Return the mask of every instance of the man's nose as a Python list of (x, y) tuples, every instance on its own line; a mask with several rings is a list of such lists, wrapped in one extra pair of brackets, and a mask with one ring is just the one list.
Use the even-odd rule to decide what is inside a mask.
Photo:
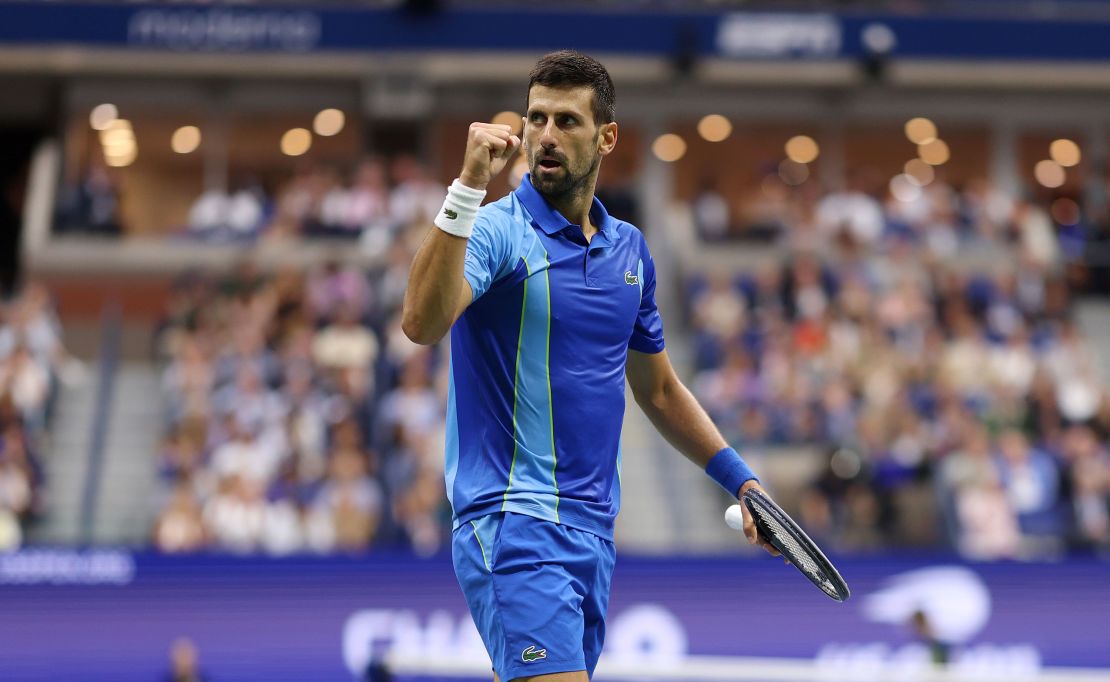
[(545, 151), (549, 151), (556, 146), (556, 140), (554, 134), (555, 130), (553, 120), (549, 119), (542, 132), (538, 141)]

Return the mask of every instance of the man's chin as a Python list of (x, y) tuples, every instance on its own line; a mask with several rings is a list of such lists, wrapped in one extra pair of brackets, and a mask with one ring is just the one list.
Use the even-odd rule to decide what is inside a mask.
[(552, 194), (560, 194), (566, 191), (568, 184), (565, 169), (559, 169), (559, 171), (552, 173), (533, 173), (531, 176), (533, 184), (536, 188)]

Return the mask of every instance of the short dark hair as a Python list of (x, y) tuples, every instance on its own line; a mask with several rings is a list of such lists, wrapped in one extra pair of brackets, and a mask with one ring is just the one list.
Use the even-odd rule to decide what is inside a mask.
[(593, 91), (592, 109), (596, 124), (614, 122), (615, 91), (612, 80), (606, 68), (597, 60), (589, 56), (573, 50), (560, 50), (544, 55), (531, 70), (528, 88), (529, 93), (533, 86), (538, 84), (546, 87), (563, 88), (587, 86)]

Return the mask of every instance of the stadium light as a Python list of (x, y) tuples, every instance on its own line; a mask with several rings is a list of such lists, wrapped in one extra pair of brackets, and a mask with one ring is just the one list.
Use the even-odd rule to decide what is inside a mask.
[(950, 151), (948, 145), (941, 138), (936, 138), (929, 142), (918, 146), (918, 153), (921, 160), (930, 165), (935, 166), (945, 164), (950, 158)]
[(787, 158), (796, 163), (801, 164), (807, 164), (812, 162), (819, 156), (820, 148), (814, 139), (805, 135), (799, 135), (790, 138), (785, 145), (785, 151)]
[(1066, 180), (1066, 173), (1064, 168), (1056, 162), (1049, 159), (1038, 161), (1034, 168), (1034, 177), (1038, 183), (1047, 188), (1056, 188), (1062, 186)]
[(660, 160), (669, 163), (674, 162), (682, 158), (685, 154), (687, 149), (687, 145), (684, 139), (679, 135), (672, 133), (666, 133), (658, 137), (652, 144), (652, 153)]
[(202, 138), (200, 128), (191, 125), (178, 128), (173, 134), (171, 140), (171, 147), (173, 151), (179, 154), (188, 154), (194, 151), (199, 147)]
[(310, 149), (312, 141), (311, 134), (307, 129), (301, 128), (294, 128), (285, 132), (282, 137), (280, 145), (282, 153), (289, 156), (299, 156), (304, 154)]
[(907, 121), (904, 127), (904, 131), (907, 138), (915, 144), (920, 145), (928, 144), (937, 139), (938, 133), (937, 127), (930, 119), (922, 117), (916, 117)]
[(710, 114), (703, 117), (698, 123), (697, 128), (699, 135), (708, 142), (719, 142), (725, 140), (731, 135), (733, 128), (731, 122), (724, 116), (717, 114)]
[(1081, 152), (1078, 144), (1069, 139), (1063, 138), (1053, 141), (1050, 145), (1050, 158), (1062, 167), (1072, 167), (1078, 165), (1081, 159)]
[(510, 126), (513, 134), (520, 134), (523, 127), (523, 119), (522, 114), (511, 110), (507, 110), (498, 113), (491, 119), (491, 123)]
[(107, 129), (112, 122), (118, 118), (118, 109), (114, 104), (108, 103), (103, 103), (95, 107), (91, 110), (89, 118), (90, 126), (94, 129), (100, 131)]
[(313, 129), (318, 135), (327, 137), (336, 135), (344, 128), (345, 122), (345, 115), (341, 110), (333, 108), (321, 110), (314, 118)]
[(133, 129), (130, 120), (115, 118), (106, 123), (105, 127), (98, 133), (106, 164), (113, 167), (125, 167), (134, 162), (137, 157), (137, 145)]

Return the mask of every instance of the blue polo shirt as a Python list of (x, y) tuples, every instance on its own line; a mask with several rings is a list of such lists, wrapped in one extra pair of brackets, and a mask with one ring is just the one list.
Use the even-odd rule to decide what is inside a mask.
[(473, 301), (451, 331), (451, 367), (446, 440), (446, 485), (455, 527), (490, 513), (510, 511), (574, 527), (611, 540), (620, 500), (620, 437), (625, 405), (625, 371), (628, 349), (654, 354), (664, 349), (662, 325), (654, 300), (655, 267), (642, 234), (631, 224), (612, 218), (595, 197), (590, 220), (599, 229), (588, 245), (579, 225), (571, 224), (536, 191), (527, 175), (515, 192), (480, 209), (465, 257), (465, 276), (473, 290)]

